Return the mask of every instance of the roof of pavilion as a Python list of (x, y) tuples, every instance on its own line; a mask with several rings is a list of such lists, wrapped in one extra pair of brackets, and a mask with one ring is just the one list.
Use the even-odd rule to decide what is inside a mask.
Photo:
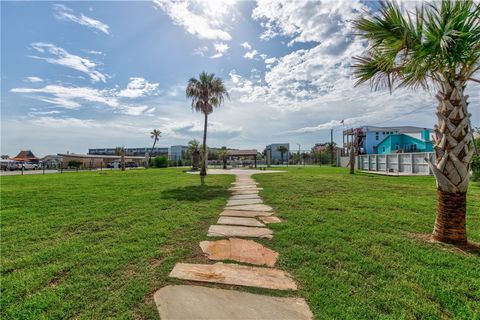
[(255, 149), (250, 149), (246, 150), (229, 150), (228, 153), (229, 156), (256, 156), (257, 154), (257, 150)]

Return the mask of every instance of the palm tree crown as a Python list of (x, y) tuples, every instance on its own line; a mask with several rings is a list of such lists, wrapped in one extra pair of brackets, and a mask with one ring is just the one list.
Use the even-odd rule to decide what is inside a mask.
[(209, 74), (205, 72), (201, 72), (198, 79), (192, 77), (189, 81), (186, 90), (186, 97), (192, 99), (192, 109), (198, 112), (201, 112), (207, 115), (213, 112), (213, 107), (219, 107), (229, 95), (224, 85), (223, 80), (215, 76), (215, 74)]
[(396, 2), (389, 2), (383, 3), (378, 15), (360, 18), (354, 23), (361, 37), (370, 43), (365, 55), (355, 58), (354, 73), (358, 84), (369, 81), (375, 89), (385, 87), (392, 89), (395, 85), (402, 86), (427, 88), (431, 83), (441, 88), (444, 81), (458, 80), (462, 86), (467, 80), (479, 81), (472, 78), (475, 72), (479, 70), (480, 46), (480, 4), (475, 4), (472, 0), (460, 1), (445, 0), (439, 6), (429, 4), (416, 10), (414, 14), (404, 14)]

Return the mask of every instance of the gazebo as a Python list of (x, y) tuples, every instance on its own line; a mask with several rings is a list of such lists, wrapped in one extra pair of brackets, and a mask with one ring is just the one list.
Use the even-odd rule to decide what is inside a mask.
[(11, 158), (11, 160), (26, 162), (38, 163), (39, 159), (35, 156), (31, 150), (23, 150), (19, 152), (19, 154), (15, 157)]
[(228, 151), (228, 155), (230, 158), (233, 157), (253, 157), (254, 161), (254, 165), (256, 169), (257, 165), (257, 150), (255, 149), (249, 149), (247, 150), (230, 150)]

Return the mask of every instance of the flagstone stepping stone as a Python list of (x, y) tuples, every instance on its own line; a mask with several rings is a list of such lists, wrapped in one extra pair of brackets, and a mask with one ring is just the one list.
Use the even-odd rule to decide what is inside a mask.
[(277, 269), (257, 267), (247, 266), (242, 265), (217, 263), (212, 265), (204, 264), (197, 264), (177, 263), (169, 275), (171, 277), (186, 280), (225, 284), (264, 288), (280, 290), (297, 290), (297, 286), (291, 277), (287, 272)]
[(283, 221), (279, 218), (274, 216), (267, 216), (263, 217), (259, 217), (261, 221), (262, 221), (267, 224), (274, 223), (280, 223)]
[(313, 315), (304, 299), (298, 298), (266, 296), (244, 292), (206, 287), (202, 286), (182, 285), (177, 285), (173, 286), (167, 286), (160, 289), (153, 295), (161, 320), (188, 320), (192, 319), (201, 320), (243, 320), (247, 319), (252, 320), (275, 320), (279, 319), (302, 320), (308, 320), (313, 319)]
[(306, 320), (313, 319), (313, 315), (304, 299), (292, 297), (276, 297), (266, 296), (244, 292), (206, 287), (202, 286), (178, 285), (174, 286), (167, 286), (160, 289), (154, 294), (154, 299), (161, 319), (166, 320), (184, 320), (189, 319), (204, 320), (219, 319), (228, 320), (270, 320), (285, 319)]
[(274, 212), (251, 211), (228, 210), (225, 210), (219, 215), (222, 216), (228, 216), (245, 217), (249, 217), (266, 216), (270, 216), (274, 214)]
[(227, 190), (232, 191), (238, 191), (247, 190), (252, 191), (250, 190), (259, 191), (264, 189), (256, 186), (244, 186), (242, 187), (232, 187)]
[(227, 202), (227, 206), (248, 205), (249, 204), (259, 204), (263, 203), (263, 200), (261, 199), (241, 199), (239, 200), (228, 200)]
[(267, 205), (263, 204), (248, 204), (248, 205), (228, 206), (223, 209), (226, 210), (230, 210), (228, 209), (235, 210), (256, 211), (273, 211), (273, 208)]
[(273, 231), (267, 228), (257, 227), (234, 226), (228, 225), (210, 225), (207, 236), (210, 237), (244, 237), (265, 238), (269, 239), (273, 238)]
[(228, 225), (239, 225), (244, 226), (261, 227), (265, 227), (265, 224), (264, 224), (257, 220), (253, 218), (237, 217), (221, 216), (217, 222), (217, 224)]
[(231, 239), (212, 241), (204, 241), (200, 242), (200, 246), (203, 252), (207, 255), (209, 260), (230, 260), (259, 265), (265, 265), (271, 267), (275, 265), (278, 257), (278, 253), (254, 241), (235, 238), (229, 238)]
[(244, 195), (234, 195), (229, 198), (229, 200), (234, 200), (251, 199), (261, 199), (261, 197), (257, 194), (246, 194)]
[(254, 194), (258, 194), (258, 191), (260, 190), (234, 190), (232, 193), (232, 195), (239, 195)]

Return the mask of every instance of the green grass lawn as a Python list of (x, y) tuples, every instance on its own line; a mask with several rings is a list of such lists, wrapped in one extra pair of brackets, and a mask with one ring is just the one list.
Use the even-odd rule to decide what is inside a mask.
[[(306, 298), (316, 318), (326, 319), (480, 319), (480, 255), (462, 252), (450, 246), (427, 243), (419, 239), (418, 235), (431, 233), (433, 228), (436, 199), (435, 183), (433, 177), (389, 177), (366, 174), (349, 175), (344, 168), (290, 168), (288, 173), (254, 176), (264, 189), (263, 194), (265, 202), (276, 208), (285, 222), (274, 226), (275, 236), (270, 246), (280, 253), (279, 267), (292, 273), (301, 286), (300, 294)], [(480, 244), (480, 184), (471, 183), (469, 193), (467, 221), (469, 239)]]
[[(60, 319), (67, 318), (90, 319), (159, 319), (152, 297), (153, 292), (167, 283), (183, 283), (167, 277), (176, 262), (204, 262), (197, 242), (206, 239), (208, 226), (215, 222), (229, 194), (227, 190), (234, 176), (207, 176), (206, 186), (201, 186), (198, 177), (186, 174), (177, 169), (141, 170), (74, 173), (5, 177), (1, 178), (1, 307), (2, 319)], [(270, 226), (276, 231), (274, 239), (260, 241), (281, 253), (278, 267), (292, 273), (300, 287), (298, 294), (306, 298), (317, 319), (415, 319), (480, 319), (480, 256), (447, 246), (427, 243), (418, 235), (430, 233), (433, 226), (436, 195), (433, 177), (387, 177), (364, 174), (349, 175), (344, 168), (317, 168), (289, 168), (287, 173), (256, 175), (255, 179), (261, 183), (266, 203), (276, 208), (284, 223)], [(480, 184), (472, 184), (469, 193), (468, 222), (470, 240), (480, 243)], [(297, 295), (277, 291), (247, 288), (237, 289), (277, 295)]]
[(158, 315), (152, 299), (152, 292), (166, 284), (168, 275), (175, 263), (199, 254), (198, 242), (204, 239), (209, 225), (215, 222), (229, 194), (227, 190), (234, 176), (208, 176), (205, 186), (201, 187), (198, 176), (189, 175), (175, 169), (153, 170), (109, 171), (105, 174), (95, 172), (1, 177), (1, 196), (2, 221), (1, 226), (1, 319), (62, 319), (66, 318), (99, 319), (111, 318), (118, 319), (150, 318), (157, 319)]

